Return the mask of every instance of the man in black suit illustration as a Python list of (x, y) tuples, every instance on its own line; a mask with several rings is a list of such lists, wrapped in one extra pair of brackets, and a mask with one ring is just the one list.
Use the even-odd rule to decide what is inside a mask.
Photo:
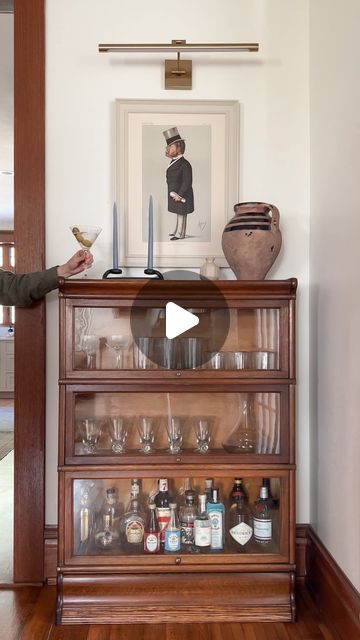
[(168, 211), (177, 215), (175, 231), (171, 235), (171, 240), (177, 240), (184, 239), (186, 235), (187, 215), (194, 211), (194, 196), (192, 186), (192, 168), (190, 163), (184, 158), (185, 146), (185, 141), (180, 135), (177, 128), (175, 127), (163, 132), (167, 144), (165, 154), (171, 161), (166, 172), (166, 177), (168, 189)]

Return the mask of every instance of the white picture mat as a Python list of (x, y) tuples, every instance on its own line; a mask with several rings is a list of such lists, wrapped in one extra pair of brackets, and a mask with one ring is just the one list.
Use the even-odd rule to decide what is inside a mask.
[[(116, 165), (117, 187), (117, 203), (119, 219), (121, 262), (126, 266), (146, 267), (147, 258), (147, 218), (149, 195), (154, 197), (154, 267), (199, 267), (207, 256), (214, 256), (220, 266), (227, 266), (221, 247), (221, 237), (224, 226), (233, 213), (233, 206), (238, 200), (239, 187), (238, 183), (239, 105), (236, 101), (165, 101), (119, 100), (117, 102), (117, 152)], [(175, 126), (186, 140), (185, 156), (193, 165), (193, 184), (195, 203), (195, 212), (188, 215), (187, 239), (175, 242), (170, 240), (168, 234), (174, 230), (176, 216), (167, 211), (166, 169), (169, 161), (165, 156), (166, 141), (161, 132)], [(154, 135), (148, 132), (154, 126)]]

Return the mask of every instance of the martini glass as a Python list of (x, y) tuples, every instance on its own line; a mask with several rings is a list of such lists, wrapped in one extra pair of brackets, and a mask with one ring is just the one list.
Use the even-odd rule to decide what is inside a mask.
[[(76, 240), (82, 249), (86, 251), (90, 251), (91, 246), (92, 247), (98, 236), (101, 232), (103, 228), (99, 227), (86, 225), (75, 225), (69, 227)], [(87, 273), (84, 273), (79, 276), (82, 277), (87, 277)]]

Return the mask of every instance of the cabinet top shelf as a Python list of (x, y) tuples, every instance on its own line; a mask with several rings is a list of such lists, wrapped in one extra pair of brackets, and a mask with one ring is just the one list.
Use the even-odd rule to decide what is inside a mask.
[(254, 281), (222, 280), (215, 281), (197, 280), (150, 280), (142, 278), (136, 279), (128, 278), (114, 279), (75, 279), (67, 280), (59, 278), (59, 297), (108, 298), (121, 299), (132, 298), (138, 294), (146, 284), (146, 296), (150, 299), (159, 299), (164, 300), (174, 297), (194, 297), (199, 301), (216, 299), (216, 291), (230, 299), (252, 298), (257, 299), (272, 297), (290, 299), (295, 298), (297, 286), (297, 278), (291, 278), (284, 280), (258, 280)]

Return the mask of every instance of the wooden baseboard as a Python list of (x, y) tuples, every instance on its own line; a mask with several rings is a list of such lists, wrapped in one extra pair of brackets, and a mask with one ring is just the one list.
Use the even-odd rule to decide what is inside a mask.
[(58, 530), (56, 525), (46, 525), (44, 533), (44, 582), (48, 584), (56, 584), (57, 566), (58, 537)]
[(342, 640), (352, 640), (360, 637), (360, 594), (353, 586), (327, 550), (310, 525), (307, 532), (308, 541), (306, 563), (306, 574), (305, 583), (312, 595), (317, 605), (329, 623), (334, 629)]
[[(305, 583), (311, 592), (315, 601), (329, 623), (336, 631), (342, 640), (351, 640), (360, 637), (360, 595), (347, 578), (318, 537), (310, 525), (299, 523), (296, 527), (296, 578), (298, 583)], [(50, 584), (55, 584), (56, 580), (57, 554), (57, 526), (47, 525), (44, 533), (45, 545), (44, 581)]]

